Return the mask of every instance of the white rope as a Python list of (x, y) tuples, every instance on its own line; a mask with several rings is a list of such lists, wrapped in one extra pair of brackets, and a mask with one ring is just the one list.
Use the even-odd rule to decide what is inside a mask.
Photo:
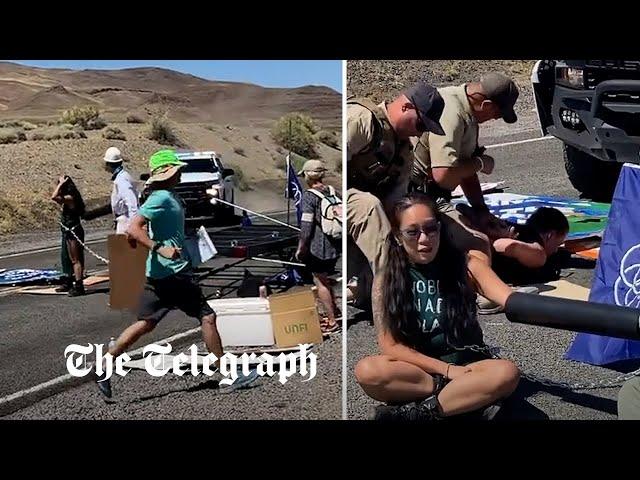
[(73, 228), (69, 228), (64, 225), (59, 221), (58, 222), (62, 228), (68, 232), (70, 232), (75, 238), (82, 246), (85, 249), (91, 254), (98, 259), (104, 263), (108, 265), (109, 261), (92, 250), (88, 247), (86, 245), (83, 241), (80, 240), (73, 230)]
[(215, 198), (213, 200), (216, 202), (220, 202), (226, 205), (248, 212), (253, 215), (266, 219), (275, 223), (292, 229), (300, 232), (300, 228), (296, 227), (272, 218), (239, 206), (221, 199)]
[(251, 257), (251, 260), (263, 261), (264, 262), (276, 263), (295, 266), (306, 267), (306, 265), (301, 263), (297, 263), (278, 260), (273, 259), (269, 259), (258, 257)]

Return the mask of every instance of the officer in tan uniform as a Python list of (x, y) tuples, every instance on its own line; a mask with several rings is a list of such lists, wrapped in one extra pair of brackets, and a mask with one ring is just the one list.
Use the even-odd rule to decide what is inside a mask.
[[(367, 262), (370, 269), (369, 274), (376, 274), (385, 264), (385, 241), (391, 229), (384, 208), (389, 207), (395, 199), (407, 193), (413, 161), (413, 146), (409, 140), (426, 132), (437, 134), (445, 133), (439, 123), (440, 116), (444, 108), (444, 101), (436, 89), (424, 82), (418, 82), (390, 102), (375, 103), (365, 98), (349, 98), (347, 103), (347, 217), (349, 271), (357, 276)], [(365, 291), (370, 290), (368, 286), (363, 286)]]
[[(490, 120), (502, 118), (508, 124), (516, 123), (517, 117), (513, 109), (520, 92), (512, 80), (500, 73), (487, 73), (477, 82), (438, 89), (446, 104), (440, 121), (445, 135), (436, 135), (426, 132), (415, 142), (414, 151), (415, 159), (411, 182), (412, 189), (422, 190), (429, 194), (449, 220), (447, 229), (454, 244), (464, 251), (482, 251), (490, 258), (490, 245), (486, 235), (468, 227), (468, 223), (458, 210), (450, 203), (452, 191), (460, 185), (471, 206), (466, 213), (473, 216), (484, 231), (492, 230), (497, 233), (507, 228), (506, 224), (491, 214), (484, 201), (477, 173), (491, 174), (494, 168), (494, 159), (484, 153), (484, 148), (478, 145), (479, 124)], [(507, 235), (509, 231), (500, 232)]]

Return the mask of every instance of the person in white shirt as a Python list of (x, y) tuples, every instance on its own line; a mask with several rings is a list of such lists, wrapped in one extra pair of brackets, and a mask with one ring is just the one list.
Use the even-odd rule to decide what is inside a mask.
[(115, 147), (109, 147), (104, 156), (105, 168), (112, 176), (113, 185), (110, 204), (99, 207), (90, 211), (85, 214), (84, 219), (90, 220), (113, 212), (115, 229), (117, 234), (125, 234), (131, 221), (136, 214), (139, 207), (137, 190), (130, 175), (124, 168), (122, 155), (119, 149)]

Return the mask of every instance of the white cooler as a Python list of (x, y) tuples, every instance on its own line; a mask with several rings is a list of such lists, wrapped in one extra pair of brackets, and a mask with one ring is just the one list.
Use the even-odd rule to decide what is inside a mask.
[(257, 297), (236, 298), (209, 300), (208, 303), (217, 315), (217, 326), (223, 346), (269, 346), (274, 345), (275, 341), (268, 299)]

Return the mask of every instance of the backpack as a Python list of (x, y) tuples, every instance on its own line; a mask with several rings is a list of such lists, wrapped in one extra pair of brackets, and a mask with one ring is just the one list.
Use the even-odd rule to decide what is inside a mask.
[(321, 220), (320, 225), (324, 234), (334, 239), (342, 239), (342, 200), (337, 196), (334, 187), (328, 186), (329, 191), (328, 195), (312, 188), (308, 190), (321, 199), (320, 208), (320, 212)]

